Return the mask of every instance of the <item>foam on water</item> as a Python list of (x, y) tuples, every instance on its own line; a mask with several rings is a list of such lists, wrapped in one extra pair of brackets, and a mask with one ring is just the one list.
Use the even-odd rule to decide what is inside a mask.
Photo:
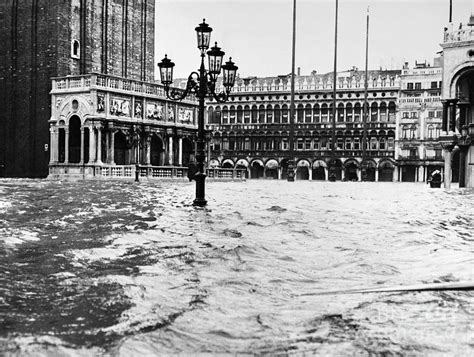
[(21, 180), (0, 182), (0, 190), (11, 205), (0, 211), (2, 297), (0, 302), (1, 334), (5, 352), (22, 351), (23, 355), (72, 354), (151, 355), (181, 353), (234, 353), (279, 354), (308, 352), (316, 355), (427, 354), (471, 354), (474, 312), (472, 292), (307, 296), (310, 292), (377, 286), (473, 280), (473, 190), (462, 190), (447, 192), (419, 184), (350, 183), (254, 181), (234, 183), (207, 183), (208, 208), (193, 208), (194, 183), (156, 183), (84, 182), (70, 183)]

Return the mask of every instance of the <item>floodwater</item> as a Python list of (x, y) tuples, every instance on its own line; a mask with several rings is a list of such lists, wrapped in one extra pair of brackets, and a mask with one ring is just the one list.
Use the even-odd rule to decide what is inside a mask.
[(431, 189), (427, 184), (399, 183), (249, 181), (245, 182), (206, 182), (207, 208), (193, 208), (195, 184), (186, 182), (135, 183), (129, 182), (54, 182), (35, 180), (0, 180), (0, 354), (10, 356), (141, 356), (185, 354), (354, 355), (474, 355), (474, 291), (313, 295), (309, 294), (332, 290), (474, 280), (474, 191), (463, 189)]

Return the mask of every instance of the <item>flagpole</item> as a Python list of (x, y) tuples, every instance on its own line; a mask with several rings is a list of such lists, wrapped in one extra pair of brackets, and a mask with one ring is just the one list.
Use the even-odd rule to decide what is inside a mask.
[(335, 170), (336, 158), (335, 151), (336, 145), (335, 141), (336, 121), (336, 104), (337, 70), (337, 47), (338, 13), (338, 0), (336, 0), (335, 13), (335, 28), (334, 51), (334, 62), (333, 85), (333, 97), (332, 120), (332, 124), (331, 157), (328, 176), (329, 181), (336, 181), (336, 175)]
[(363, 119), (363, 125), (362, 151), (361, 174), (361, 180), (366, 182), (367, 178), (367, 165), (366, 161), (367, 131), (366, 125), (367, 127), (368, 102), (368, 50), (369, 28), (369, 7), (367, 7), (367, 13), (366, 36), (366, 42), (365, 65), (365, 69), (364, 92), (364, 96)]
[(295, 176), (294, 167), (295, 163), (294, 162), (294, 127), (295, 105), (294, 101), (295, 91), (295, 53), (296, 31), (296, 0), (293, 0), (293, 18), (292, 41), (292, 58), (291, 81), (290, 109), (289, 142), (289, 155), (287, 171), (287, 181), (292, 182), (294, 181), (294, 174)]

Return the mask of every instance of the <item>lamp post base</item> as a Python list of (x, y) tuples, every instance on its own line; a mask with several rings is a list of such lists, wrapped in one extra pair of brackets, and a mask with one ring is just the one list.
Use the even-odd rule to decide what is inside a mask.
[(207, 205), (207, 200), (200, 198), (196, 198), (193, 202), (193, 206), (203, 207)]
[(203, 172), (199, 172), (195, 174), (194, 178), (196, 182), (196, 197), (194, 201), (193, 200), (193, 205), (196, 206), (202, 207), (206, 205), (208, 203), (205, 199), (205, 180), (206, 176)]

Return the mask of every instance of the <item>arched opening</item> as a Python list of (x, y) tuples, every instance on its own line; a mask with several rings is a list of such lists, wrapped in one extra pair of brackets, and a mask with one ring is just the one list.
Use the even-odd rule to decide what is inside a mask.
[(80, 132), (81, 124), (80, 119), (76, 116), (72, 116), (69, 121), (69, 163), (79, 163), (81, 154), (81, 130)]
[(261, 162), (257, 161), (254, 161), (251, 166), (250, 171), (251, 175), (251, 179), (258, 179), (264, 177), (264, 167)]
[(278, 179), (278, 162), (275, 160), (269, 160), (265, 165), (265, 178), (276, 179)]
[(236, 162), (235, 169), (241, 170), (245, 170), (245, 178), (249, 178), (248, 162), (247, 161), (243, 159), (240, 159)]
[(304, 160), (297, 162), (296, 177), (296, 179), (299, 180), (309, 180), (309, 170), (310, 166), (308, 162)]
[[(164, 164), (164, 146), (162, 141), (157, 135), (153, 135), (151, 139), (150, 146), (150, 162), (152, 166), (163, 166)], [(183, 165), (184, 163), (184, 139), (183, 141)], [(190, 162), (189, 161), (184, 164), (186, 165)]]
[(194, 147), (193, 143), (190, 139), (186, 137), (182, 139), (182, 165), (186, 167), (189, 163), (194, 161)]
[(64, 163), (65, 161), (65, 129), (63, 128), (59, 128), (58, 133), (58, 162), (60, 163)]
[(233, 169), (234, 165), (230, 162), (227, 161), (222, 164), (222, 168), (231, 169)]
[(388, 161), (381, 163), (379, 166), (379, 181), (384, 182), (389, 182), (393, 181), (393, 179), (394, 165)]
[(127, 151), (127, 141), (125, 135), (120, 131), (116, 133), (115, 132), (114, 145), (114, 160), (117, 165), (125, 165), (128, 159)]
[(346, 163), (345, 168), (345, 180), (350, 181), (358, 181), (358, 175), (357, 171), (358, 169), (358, 165), (354, 162), (350, 161), (352, 162)]
[(324, 161), (320, 160), (317, 161), (313, 163), (312, 172), (312, 180), (322, 180), (322, 181), (326, 180), (326, 175), (325, 170), (326, 164)]

